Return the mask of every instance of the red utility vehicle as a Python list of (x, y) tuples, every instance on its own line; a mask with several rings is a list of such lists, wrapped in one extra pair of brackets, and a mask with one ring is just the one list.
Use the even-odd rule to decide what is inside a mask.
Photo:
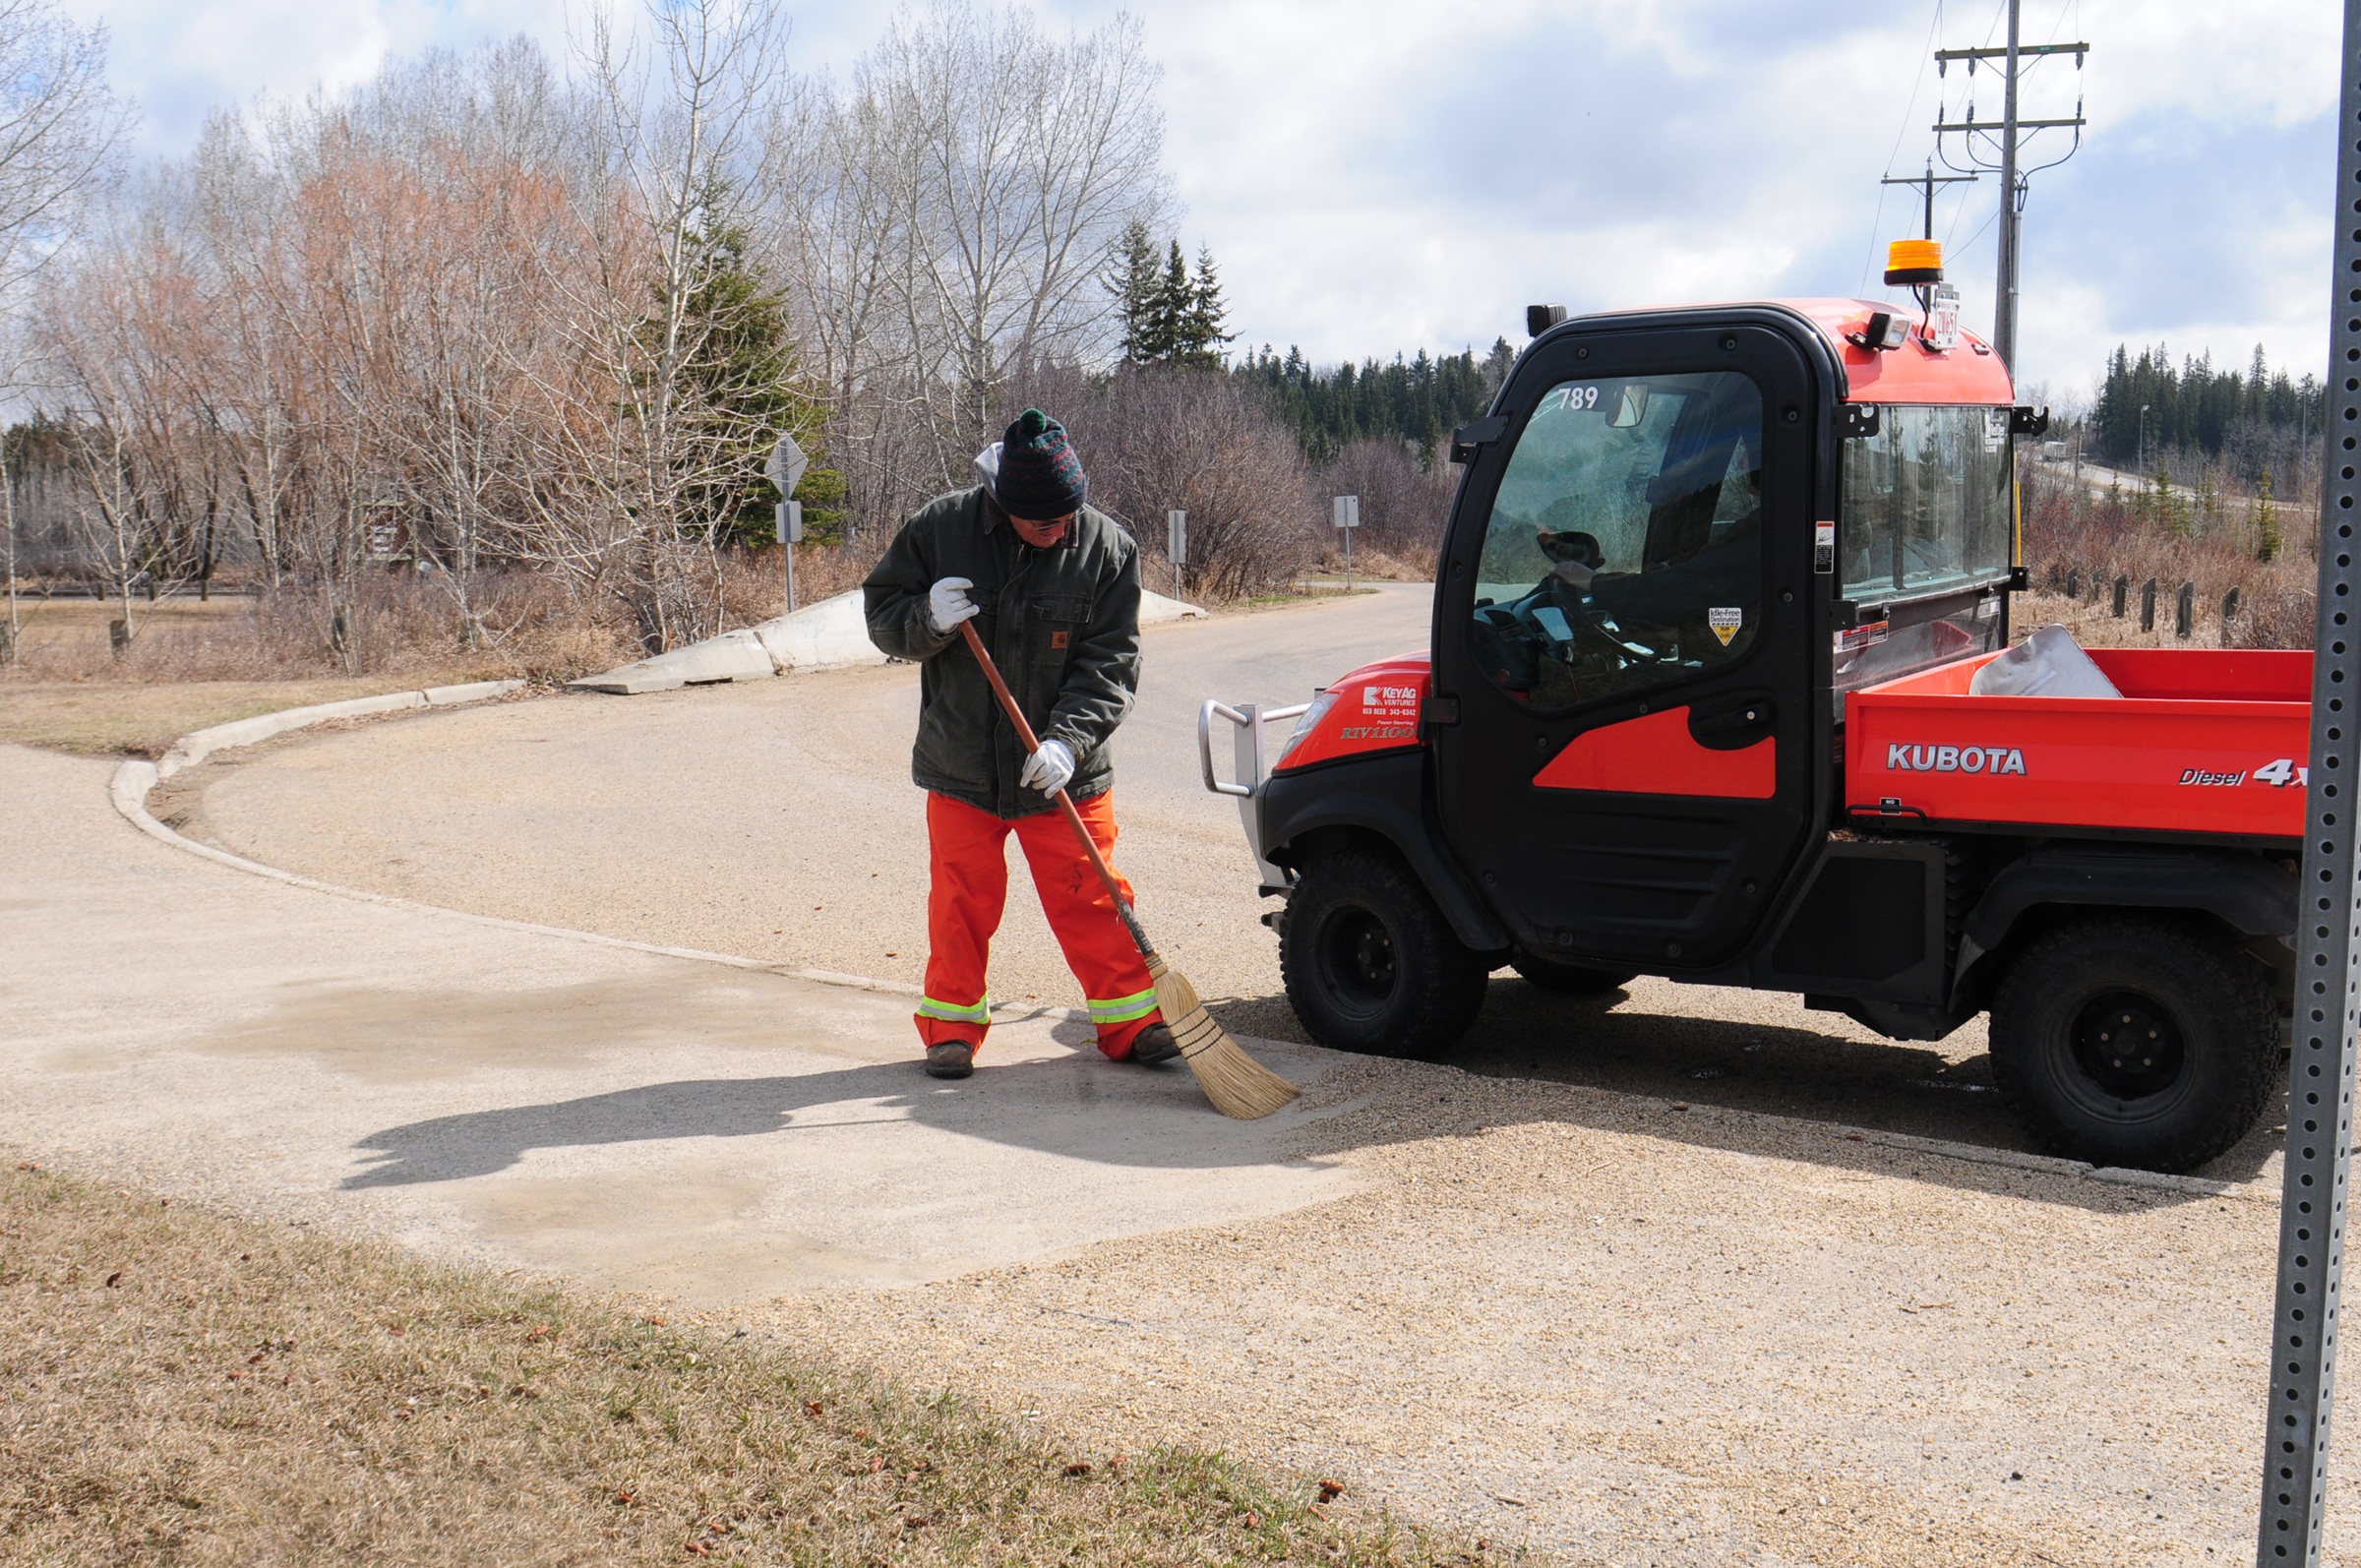
[[(2043, 428), (1983, 341), (1873, 302), (1809, 300), (1565, 317), (1548, 306), (1489, 412), (1453, 438), (1463, 475), (1441, 551), (1429, 649), (1351, 671), (1302, 709), (1204, 708), (1207, 786), (1238, 796), (1273, 913), (1290, 1002), (1313, 1038), (1335, 1048), (1403, 1055), (1440, 1052), (1470, 1027), (1496, 967), (1563, 992), (1606, 991), (1637, 974), (1798, 993), (1897, 1040), (1938, 1040), (1988, 1008), (1995, 1077), (2044, 1145), (2099, 1164), (2185, 1170), (2222, 1153), (2250, 1127), (2273, 1088), (2287, 1014), (2309, 724), (2310, 654), (2189, 650), (2093, 651), (2120, 698), (1971, 695), (1973, 673), (2009, 645), (2010, 591), (2024, 586), (2013, 443)], [(1238, 782), (1216, 780), (1211, 723), (1237, 722)], [(1265, 777), (1262, 726), (1300, 720)]]

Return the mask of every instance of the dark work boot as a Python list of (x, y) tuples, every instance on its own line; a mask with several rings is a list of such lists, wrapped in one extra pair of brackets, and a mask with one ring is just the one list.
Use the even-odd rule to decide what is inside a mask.
[(975, 1047), (969, 1043), (960, 1041), (947, 1041), (928, 1047), (924, 1070), (932, 1077), (946, 1079), (963, 1079), (972, 1075)]
[(1141, 1065), (1154, 1065), (1178, 1058), (1181, 1054), (1171, 1028), (1162, 1021), (1145, 1026), (1134, 1038), (1128, 1059)]

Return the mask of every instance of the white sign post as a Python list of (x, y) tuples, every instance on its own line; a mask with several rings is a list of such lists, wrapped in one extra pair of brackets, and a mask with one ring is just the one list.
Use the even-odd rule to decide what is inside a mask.
[(1348, 592), (1354, 588), (1352, 554), (1353, 531), (1360, 525), (1360, 498), (1356, 495), (1334, 497), (1332, 505), (1334, 526), (1343, 532)]
[[(776, 526), (785, 564), (788, 613), (793, 614), (797, 608), (794, 556), (794, 547), (802, 541), (804, 532), (801, 502), (783, 499), (776, 507)], [(766, 463), (764, 472), (783, 498), (790, 496), (808, 467), (809, 457), (791, 436), (781, 435)]]
[(1175, 598), (1182, 595), (1182, 569), (1185, 563), (1187, 546), (1187, 513), (1183, 509), (1168, 510), (1168, 557), (1173, 567)]

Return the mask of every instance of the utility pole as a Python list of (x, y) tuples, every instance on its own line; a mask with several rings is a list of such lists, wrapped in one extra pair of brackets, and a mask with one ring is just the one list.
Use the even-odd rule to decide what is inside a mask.
[[(2000, 61), (2003, 74), (2003, 111), (2000, 120), (1976, 120), (1971, 96), (1963, 120), (1939, 119), (1933, 128), (1938, 137), (1938, 154), (1950, 169), (1968, 170), (1953, 162), (1941, 137), (1960, 134), (1968, 168), (1995, 170), (2001, 179), (1993, 346), (2013, 371), (2016, 365), (2020, 283), (2021, 224), (2030, 174), (2062, 162), (2079, 149), (2081, 128), (2086, 124), (2079, 95), (2073, 117), (2024, 119), (2020, 113), (2020, 82), (2028, 64), (2052, 55), (2073, 54), (2079, 72), (2090, 47), (2087, 42), (2027, 45), (2021, 41), (2020, 17), (2022, 0), (2008, 0), (2006, 46), (1937, 50), (1939, 74), (1954, 60), (1966, 60), (1971, 80), (1981, 61)], [(2050, 129), (2073, 129), (2076, 141), (2061, 157), (2028, 170), (2020, 156), (2032, 135)]]
[(1932, 206), (1936, 186), (1954, 183), (1971, 183), (1980, 180), (1980, 175), (1972, 173), (1936, 176), (1933, 172), (1931, 156), (1922, 176), (1898, 178), (1890, 176), (1880, 177), (1880, 186), (1906, 186), (1922, 189), (1922, 237), (1932, 241)]
[(2022, 211), (2017, 188), (2021, 0), (2009, 0), (2007, 28), (2001, 179), (2002, 191), (1998, 229), (1994, 341), (1996, 350), (2014, 374), (2017, 362), (2016, 339), (2020, 280), (2019, 242)]

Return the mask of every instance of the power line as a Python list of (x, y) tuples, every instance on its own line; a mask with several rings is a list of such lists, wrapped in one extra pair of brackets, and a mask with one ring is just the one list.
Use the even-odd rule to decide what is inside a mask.
[[(1947, 77), (1950, 62), (1965, 62), (1970, 86), (1964, 119), (1950, 120), (1948, 104), (1932, 128), (1937, 138), (1936, 156), (1957, 175), (1995, 171), (2000, 177), (1993, 347), (2013, 369), (2016, 361), (2022, 218), (2031, 174), (2062, 163), (2079, 150), (2085, 119), (2080, 93), (2073, 117), (2025, 118), (2018, 112), (2024, 72), (2057, 57), (2072, 54), (2079, 76), (2090, 47), (2087, 42), (2028, 44), (2022, 41), (2022, 0), (2005, 0), (2006, 43), (1972, 47), (1935, 51), (1939, 77)], [(1973, 80), (1981, 64), (1997, 61), (2002, 75), (2003, 112), (1998, 120), (1977, 120), (1972, 93)], [(2072, 129), (2073, 143), (2058, 158), (2028, 167), (2020, 166), (2020, 151), (2047, 130)], [(1959, 135), (1961, 162), (1954, 162), (1946, 136)]]
[[(1926, 60), (1922, 49), (1922, 56), (1909, 98), (1906, 105), (1893, 147), (1886, 161), (1884, 173), (1889, 176), (1909, 127), (1923, 83)], [(1880, 197), (1864, 258), (1864, 265), (1856, 292), (1866, 292), (1870, 273), (1876, 267), (1878, 239), (1881, 234), (1885, 180), (1881, 179)], [(1940, 34), (1944, 0), (1934, 0), (1927, 42), (1930, 48)]]

